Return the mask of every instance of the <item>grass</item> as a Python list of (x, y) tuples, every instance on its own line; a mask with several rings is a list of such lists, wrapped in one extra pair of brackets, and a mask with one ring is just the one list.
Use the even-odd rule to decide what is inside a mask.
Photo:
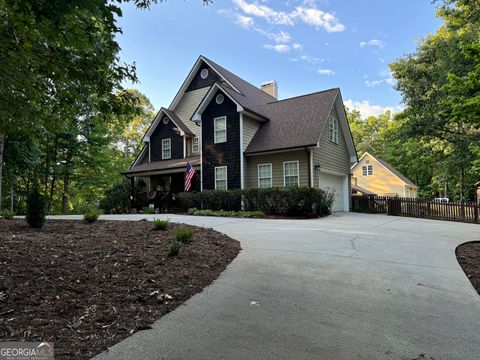
[(156, 230), (164, 230), (166, 229), (168, 224), (169, 224), (169, 219), (154, 219), (153, 223)]
[(181, 242), (177, 240), (173, 240), (170, 245), (169, 252), (169, 256), (177, 256), (179, 252), (182, 245), (182, 243)]
[(208, 210), (201, 210), (194, 208), (188, 210), (188, 215), (205, 216), (227, 217), (250, 218), (264, 218), (265, 214), (260, 211), (226, 211), (222, 210), (218, 211)]
[(175, 240), (185, 244), (188, 244), (192, 242), (193, 232), (193, 230), (189, 228), (180, 228), (182, 229), (178, 229), (175, 233)]

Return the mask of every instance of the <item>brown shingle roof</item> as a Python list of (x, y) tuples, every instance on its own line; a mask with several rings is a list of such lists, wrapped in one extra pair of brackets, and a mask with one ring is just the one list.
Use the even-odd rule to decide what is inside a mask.
[(211, 60), (203, 56), (218, 73), (219, 73), (229, 82), (245, 96), (243, 97), (252, 99), (255, 103), (260, 105), (265, 104), (271, 102), (277, 101), (277, 99), (255, 86), (239, 77)]
[(245, 153), (251, 153), (284, 149), (306, 146), (313, 146), (318, 142), (339, 91), (337, 88), (265, 104), (261, 108), (270, 121), (262, 124), (247, 148)]
[(122, 174), (134, 174), (164, 170), (171, 170), (181, 168), (186, 168), (188, 161), (193, 166), (200, 165), (200, 155), (196, 155), (183, 159), (175, 159), (158, 161), (147, 163), (141, 164), (131, 168), (127, 171)]
[(401, 173), (390, 164), (387, 162), (377, 157), (374, 158), (386, 168), (394, 174), (404, 182), (408, 185), (416, 187), (416, 185)]
[(164, 108), (162, 108), (162, 109), (169, 118), (182, 130), (185, 134), (193, 136), (194, 135), (193, 133), (183, 122), (174, 112), (168, 109)]

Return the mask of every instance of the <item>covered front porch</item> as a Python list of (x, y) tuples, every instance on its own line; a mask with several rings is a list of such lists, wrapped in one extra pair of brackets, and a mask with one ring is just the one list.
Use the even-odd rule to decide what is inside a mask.
[(178, 194), (185, 191), (185, 182), (187, 166), (189, 162), (196, 172), (191, 181), (191, 186), (189, 191), (199, 191), (201, 186), (200, 183), (200, 159), (198, 155), (183, 159), (176, 159), (145, 163), (133, 167), (123, 174), (130, 179), (131, 185), (131, 194), (130, 196), (132, 212), (141, 212), (158, 213), (175, 211), (180, 209), (178, 202)]

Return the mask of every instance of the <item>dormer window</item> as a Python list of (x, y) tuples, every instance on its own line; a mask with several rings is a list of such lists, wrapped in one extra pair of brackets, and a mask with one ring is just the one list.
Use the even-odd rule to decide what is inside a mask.
[(169, 159), (171, 158), (171, 139), (169, 138), (167, 139), (162, 139), (162, 160)]
[(329, 122), (329, 137), (330, 141), (334, 142), (334, 143), (338, 144), (338, 121), (334, 116), (333, 118), (332, 116), (328, 118)]
[(214, 142), (215, 144), (219, 143), (223, 143), (227, 141), (226, 121), (226, 117), (224, 116), (220, 117), (214, 118)]
[(199, 153), (199, 139), (198, 137), (194, 137), (192, 140), (192, 153), (197, 154)]

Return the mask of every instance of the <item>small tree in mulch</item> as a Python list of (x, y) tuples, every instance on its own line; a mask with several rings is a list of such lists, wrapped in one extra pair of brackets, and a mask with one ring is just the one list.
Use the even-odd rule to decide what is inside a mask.
[(29, 194), (27, 199), (26, 220), (31, 228), (42, 228), (46, 221), (46, 200), (44, 196), (40, 192), (38, 186), (35, 186)]

